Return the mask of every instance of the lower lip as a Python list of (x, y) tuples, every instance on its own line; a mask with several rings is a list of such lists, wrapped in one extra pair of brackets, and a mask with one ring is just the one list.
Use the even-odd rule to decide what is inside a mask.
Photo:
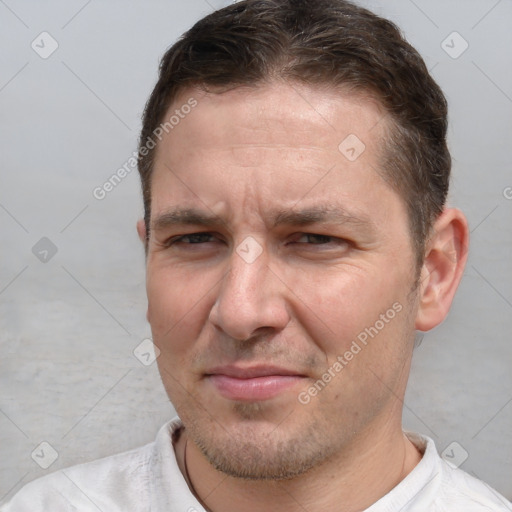
[(302, 378), (298, 376), (286, 376), (274, 375), (243, 379), (215, 374), (217, 375), (209, 375), (208, 378), (213, 384), (222, 396), (230, 400), (247, 401), (252, 401), (265, 400), (276, 396), (298, 383)]

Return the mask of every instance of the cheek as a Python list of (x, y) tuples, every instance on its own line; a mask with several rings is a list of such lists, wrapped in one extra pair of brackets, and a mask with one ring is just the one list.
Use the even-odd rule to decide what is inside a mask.
[[(323, 273), (310, 274), (303, 272), (294, 277), (294, 289), (299, 300), (296, 301), (296, 315), (299, 321), (329, 357), (335, 354), (343, 354), (359, 334), (378, 323), (377, 327), (381, 327), (380, 315), (390, 310), (389, 317), (396, 316), (392, 307), (395, 302), (400, 301), (400, 294), (403, 290), (403, 279), (393, 272), (383, 273), (370, 268), (363, 269), (348, 266), (344, 268), (337, 267)], [(386, 329), (392, 323), (391, 319), (386, 325)]]
[(196, 341), (200, 338), (208, 315), (210, 298), (207, 293), (208, 288), (203, 289), (184, 279), (179, 279), (178, 276), (165, 275), (161, 273), (147, 280), (148, 302), (148, 317), (151, 327), (153, 341), (160, 351), (157, 363), (163, 384), (172, 403), (176, 406), (187, 400), (188, 394), (193, 392), (193, 387), (191, 383), (196, 378), (190, 371), (190, 366), (198, 349)]
[[(328, 392), (318, 394), (319, 400), (330, 405), (343, 403), (347, 414), (355, 417), (383, 404), (390, 396), (390, 390), (394, 390), (398, 394), (404, 366), (409, 356), (408, 336), (412, 329), (405, 296), (399, 296), (403, 289), (396, 283), (369, 281), (352, 277), (337, 286), (331, 285), (329, 293), (318, 293), (310, 299), (311, 309), (308, 316), (304, 315), (300, 321), (323, 355), (325, 361), (322, 374), (317, 376), (324, 382), (329, 381)], [(326, 334), (326, 329), (320, 329), (319, 317), (329, 326)]]
[(195, 338), (205, 322), (208, 315), (210, 296), (208, 292), (212, 287), (209, 283), (207, 275), (203, 274), (202, 279), (198, 281), (187, 277), (184, 273), (178, 273), (160, 270), (149, 271), (147, 276), (148, 318), (151, 325), (154, 340), (161, 351), (173, 351), (178, 352), (191, 345), (191, 340)]

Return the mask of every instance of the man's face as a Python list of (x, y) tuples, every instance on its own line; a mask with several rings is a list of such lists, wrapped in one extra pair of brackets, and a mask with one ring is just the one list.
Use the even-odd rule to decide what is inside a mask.
[(217, 95), (189, 89), (173, 105), (166, 119), (192, 96), (199, 104), (159, 143), (152, 180), (151, 228), (147, 262), (148, 315), (155, 343), (161, 351), (158, 363), (164, 385), (190, 436), (214, 466), (232, 475), (254, 478), (274, 478), (295, 476), (334, 455), (349, 451), (361, 439), (401, 423), (401, 403), (410, 364), (416, 304), (412, 290), (416, 275), (405, 204), (376, 171), (379, 167), (379, 149), (386, 121), (376, 103), (337, 92), (277, 83), (254, 89), (237, 89)]

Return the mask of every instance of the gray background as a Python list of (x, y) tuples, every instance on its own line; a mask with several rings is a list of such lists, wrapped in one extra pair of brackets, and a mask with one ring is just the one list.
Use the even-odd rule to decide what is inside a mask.
[[(132, 352), (151, 333), (145, 320), (144, 257), (133, 226), (142, 213), (137, 172), (130, 173), (102, 202), (91, 194), (127, 161), (136, 147), (142, 109), (156, 78), (158, 60), (165, 49), (199, 17), (229, 2), (209, 0), (165, 1), (33, 1), (0, 0), (0, 334), (0, 498), (11, 495), (28, 481), (55, 469), (132, 448), (152, 440), (159, 426), (174, 413), (157, 376), (156, 365), (144, 366)], [(450, 142), (454, 159), (454, 175), (450, 202), (466, 211), (473, 232), (469, 263), (449, 318), (441, 327), (425, 335), (416, 352), (404, 410), (405, 427), (432, 436), (440, 452), (454, 442), (447, 452), (459, 462), (468, 457), (461, 466), (512, 499), (512, 355), (511, 228), (512, 198), (511, 150), (512, 144), (512, 0), (433, 1), (427, 0), (362, 1), (364, 5), (396, 21), (420, 52), (448, 97), (451, 108)], [(48, 31), (60, 46), (51, 56), (43, 60), (30, 46), (42, 31)], [(30, 455), (45, 440), (58, 454), (57, 460), (44, 471)], [(40, 261), (31, 249), (43, 237), (48, 237), (58, 250), (47, 262)], [(464, 42), (456, 37), (447, 40), (452, 57), (440, 45), (455, 30), (469, 43), (469, 48), (455, 59)], [(51, 462), (51, 450), (45, 445), (34, 452), (39, 462)]]

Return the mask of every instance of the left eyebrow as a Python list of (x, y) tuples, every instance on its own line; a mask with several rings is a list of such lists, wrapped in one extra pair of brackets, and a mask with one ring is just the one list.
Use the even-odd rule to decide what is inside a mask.
[(364, 215), (358, 215), (351, 213), (340, 207), (319, 206), (300, 210), (280, 210), (273, 213), (273, 226), (276, 227), (280, 225), (288, 225), (305, 226), (318, 223), (329, 223), (345, 225), (351, 225), (360, 229), (371, 231), (375, 230), (375, 224), (370, 218)]

